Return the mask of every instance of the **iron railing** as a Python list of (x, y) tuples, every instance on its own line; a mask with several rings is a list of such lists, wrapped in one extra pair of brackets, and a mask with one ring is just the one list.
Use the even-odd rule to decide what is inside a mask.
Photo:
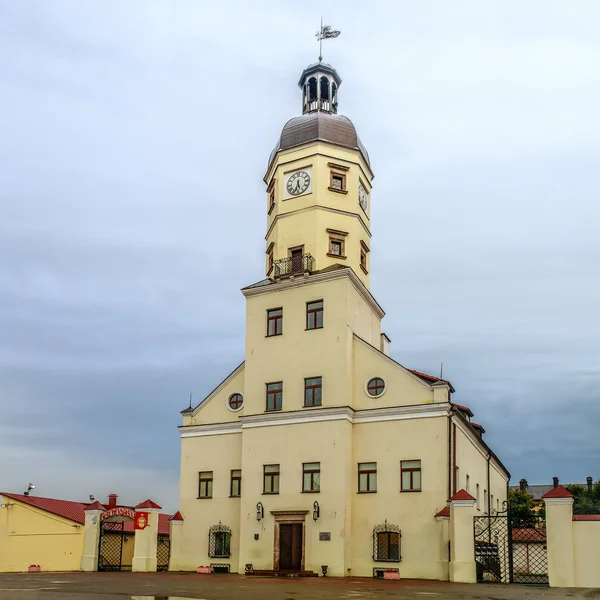
[(373, 532), (373, 560), (376, 562), (401, 562), (401, 531), (398, 526), (388, 523), (387, 520), (382, 524), (375, 526)]
[(303, 254), (301, 255), (276, 260), (273, 262), (274, 268), (274, 277), (279, 278), (292, 275), (312, 272), (313, 262), (313, 257), (309, 254)]
[(170, 550), (170, 539), (169, 535), (162, 534), (158, 534), (157, 539), (157, 571), (168, 571), (169, 566)]

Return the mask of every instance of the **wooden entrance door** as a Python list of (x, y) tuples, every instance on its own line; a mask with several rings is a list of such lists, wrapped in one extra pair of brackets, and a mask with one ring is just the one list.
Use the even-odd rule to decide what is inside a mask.
[(279, 570), (301, 570), (302, 566), (302, 543), (303, 527), (301, 523), (293, 524), (280, 524), (279, 528), (280, 536), (280, 543), (279, 566)]
[(291, 251), (291, 269), (293, 273), (297, 272), (302, 271), (303, 263), (303, 249), (295, 249)]

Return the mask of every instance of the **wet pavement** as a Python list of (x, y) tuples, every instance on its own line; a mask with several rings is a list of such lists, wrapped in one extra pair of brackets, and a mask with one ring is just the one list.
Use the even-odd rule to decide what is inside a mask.
[(0, 574), (0, 600), (351, 600), (439, 599), (444, 600), (552, 600), (562, 598), (585, 599), (600, 599), (600, 590), (568, 589), (513, 585), (451, 584), (440, 582), (407, 580), (401, 581), (388, 581), (369, 579), (312, 578), (308, 579), (255, 578), (233, 575), (199, 575), (191, 573), (73, 573), (65, 574), (37, 573), (33, 574)]

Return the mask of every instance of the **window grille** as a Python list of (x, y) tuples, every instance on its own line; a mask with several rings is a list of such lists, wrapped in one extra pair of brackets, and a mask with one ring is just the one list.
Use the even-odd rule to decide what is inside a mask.
[(210, 558), (229, 558), (231, 554), (230, 550), (231, 532), (230, 527), (220, 524), (211, 526), (209, 530), (209, 544), (208, 553)]
[(377, 562), (400, 562), (401, 558), (401, 531), (398, 526), (390, 524), (385, 521), (384, 523), (374, 527), (373, 534), (373, 560)]

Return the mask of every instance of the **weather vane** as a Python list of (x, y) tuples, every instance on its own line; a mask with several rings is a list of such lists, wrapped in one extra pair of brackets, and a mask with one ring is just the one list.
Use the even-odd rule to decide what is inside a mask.
[(323, 25), (323, 20), (321, 17), (321, 25), (320, 30), (315, 34), (320, 43), (319, 58), (319, 62), (323, 61), (322, 60), (322, 43), (323, 39), (328, 39), (335, 38), (339, 36), (341, 32), (338, 30), (333, 30), (330, 25)]

